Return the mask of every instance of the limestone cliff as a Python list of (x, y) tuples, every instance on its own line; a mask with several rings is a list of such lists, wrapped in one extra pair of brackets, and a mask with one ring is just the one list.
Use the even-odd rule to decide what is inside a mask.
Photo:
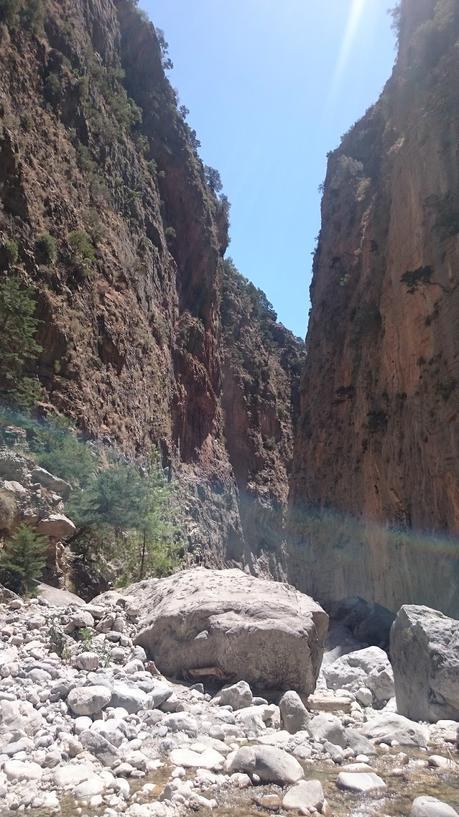
[(293, 450), (293, 435), (299, 412), (299, 377), (304, 358), (304, 344), (277, 322), (276, 314), (263, 293), (237, 273), (232, 264), (226, 261), (224, 271), (222, 305), (223, 351), (223, 402), (226, 442), (238, 489), (239, 509), (246, 542), (260, 570), (266, 570), (280, 578), (285, 572), (285, 525)]
[[(0, 276), (17, 275), (34, 290), (42, 323), (38, 339), (43, 347), (38, 372), (44, 391), (42, 413), (58, 412), (73, 419), (86, 434), (119, 444), (128, 454), (140, 454), (159, 443), (164, 462), (171, 465), (181, 482), (192, 559), (218, 566), (237, 557), (240, 562), (250, 561), (252, 530), (246, 530), (239, 509), (240, 479), (234, 476), (231, 445), (224, 438), (232, 419), (223, 415), (222, 384), (230, 378), (231, 356), (222, 351), (221, 317), (223, 258), (228, 240), (228, 207), (225, 199), (216, 195), (197, 153), (197, 141), (165, 73), (168, 59), (164, 41), (131, 0), (39, 0), (31, 5), (20, 0), (0, 6), (0, 244), (3, 249), (16, 242), (17, 258), (0, 251)], [(271, 426), (259, 433), (276, 441), (282, 427), (289, 439), (267, 457), (261, 452), (249, 465), (253, 479), (263, 484), (267, 472), (271, 482), (265, 493), (266, 502), (285, 503), (292, 442), (289, 396), (297, 373), (289, 362), (278, 374), (283, 330), (271, 322), (275, 346), (273, 379), (286, 396), (266, 396)], [(253, 315), (251, 344), (265, 332)], [(247, 380), (253, 377), (253, 361), (248, 360)], [(276, 421), (278, 408), (287, 415)]]
[(400, 47), (394, 71), (377, 104), (345, 135), (339, 148), (329, 156), (322, 206), (322, 225), (314, 262), (311, 315), (301, 398), (301, 416), (296, 442), (291, 521), (291, 578), (323, 600), (358, 593), (395, 609), (403, 602), (416, 601), (439, 606), (447, 612), (458, 612), (459, 548), (453, 537), (459, 533), (459, 6), (456, 0), (402, 0), (398, 20)]

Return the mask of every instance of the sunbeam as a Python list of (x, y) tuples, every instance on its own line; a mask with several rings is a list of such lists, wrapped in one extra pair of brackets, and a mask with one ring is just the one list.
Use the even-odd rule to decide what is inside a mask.
[(365, 9), (366, 0), (352, 0), (351, 7), (342, 44), (333, 77), (330, 90), (329, 99), (329, 104), (333, 101), (339, 87), (342, 76), (348, 62), (353, 44)]

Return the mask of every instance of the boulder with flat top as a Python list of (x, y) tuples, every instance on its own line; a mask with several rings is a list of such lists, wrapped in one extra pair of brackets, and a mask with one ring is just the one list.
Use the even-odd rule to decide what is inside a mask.
[(127, 589), (129, 597), (141, 596), (144, 613), (137, 640), (162, 673), (169, 676), (183, 677), (197, 669), (218, 668), (222, 678), (248, 681), (252, 686), (284, 690), (297, 690), (307, 694), (314, 690), (321, 663), (329, 617), (317, 603), (291, 586), (253, 577), (237, 569), (219, 570), (196, 568), (182, 571), (164, 580), (147, 580)]

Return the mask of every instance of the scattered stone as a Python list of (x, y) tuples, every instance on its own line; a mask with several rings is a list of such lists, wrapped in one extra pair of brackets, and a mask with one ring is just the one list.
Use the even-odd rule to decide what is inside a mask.
[(170, 760), (174, 765), (185, 768), (199, 768), (217, 771), (221, 769), (225, 759), (223, 755), (211, 748), (204, 748), (205, 751), (199, 752), (186, 748), (173, 750), (170, 755)]
[(244, 747), (238, 750), (234, 754), (229, 756), (225, 765), (225, 770), (230, 774), (234, 772), (246, 772), (251, 775), (255, 775), (263, 782), (283, 785), (296, 782), (305, 776), (303, 769), (297, 760), (281, 749), (269, 746), (259, 746)]
[(350, 791), (358, 793), (366, 793), (374, 790), (386, 788), (386, 784), (378, 775), (373, 772), (358, 773), (340, 772), (336, 782), (338, 787)]
[(57, 494), (64, 499), (67, 499), (71, 491), (71, 485), (64, 480), (55, 476), (40, 466), (35, 466), (31, 473), (32, 482), (37, 483)]
[(77, 715), (92, 715), (100, 713), (110, 702), (112, 697), (111, 690), (107, 687), (99, 685), (84, 687), (76, 687), (70, 691), (67, 699), (67, 703), (70, 709)]
[(283, 728), (292, 735), (301, 730), (306, 730), (309, 719), (309, 715), (306, 708), (297, 692), (293, 691), (287, 691), (282, 697), (279, 702), (280, 715)]
[(312, 810), (321, 811), (324, 803), (324, 793), (320, 781), (314, 780), (303, 780), (299, 782), (287, 791), (282, 800), (282, 806), (287, 809), (298, 811), (303, 814), (307, 814)]
[(77, 800), (87, 800), (103, 793), (106, 787), (106, 781), (101, 777), (93, 773), (88, 779), (78, 784), (74, 790), (74, 795)]
[(3, 769), (6, 776), (9, 780), (38, 780), (42, 777), (43, 771), (41, 767), (37, 763), (31, 762), (27, 762), (15, 759), (5, 761)]
[(74, 665), (79, 669), (87, 671), (93, 671), (98, 669), (99, 665), (99, 657), (97, 653), (87, 651), (79, 654), (75, 658)]
[(429, 731), (427, 727), (410, 720), (400, 715), (388, 712), (390, 713), (382, 713), (369, 721), (358, 730), (362, 735), (371, 739), (380, 744), (390, 744), (395, 740), (400, 746), (407, 746), (426, 747), (429, 737)]
[(113, 707), (122, 707), (129, 713), (135, 713), (142, 709), (146, 709), (147, 693), (140, 689), (121, 682), (114, 682), (110, 704)]
[(382, 704), (394, 696), (394, 681), (392, 668), (386, 653), (375, 645), (364, 649), (349, 653), (339, 658), (324, 669), (323, 674), (329, 689), (340, 690), (349, 690), (355, 693), (363, 687), (369, 688), (377, 704)]
[(360, 687), (355, 694), (356, 700), (365, 707), (371, 707), (373, 704), (373, 695), (371, 689), (364, 687)]
[(81, 733), (79, 737), (82, 746), (99, 759), (102, 764), (109, 767), (113, 765), (118, 759), (118, 755), (116, 747), (102, 735), (92, 730), (86, 730)]
[(415, 799), (412, 805), (410, 813), (410, 817), (458, 817), (457, 811), (449, 805), (431, 796), (422, 796)]
[(350, 698), (346, 698), (327, 695), (326, 693), (316, 692), (308, 697), (307, 702), (309, 710), (328, 712), (350, 712), (352, 702)]
[(237, 683), (223, 688), (219, 694), (219, 702), (221, 706), (230, 705), (235, 711), (252, 705), (253, 696), (249, 684), (243, 680)]
[(69, 632), (73, 632), (73, 630), (78, 629), (82, 629), (86, 628), (90, 629), (94, 627), (94, 619), (90, 612), (86, 609), (80, 609), (72, 615), (69, 624), (68, 628)]
[(145, 709), (154, 709), (160, 706), (170, 698), (173, 692), (172, 688), (166, 684), (161, 682), (155, 684), (152, 690), (148, 694), (145, 703)]
[(431, 755), (428, 759), (429, 765), (435, 768), (447, 771), (457, 771), (458, 767), (457, 763), (453, 759), (442, 756), (436, 755)]
[(71, 785), (74, 786), (87, 779), (92, 775), (94, 771), (92, 766), (74, 763), (67, 763), (69, 764), (62, 765), (55, 769), (53, 776), (55, 785), (59, 788), (65, 788)]
[(183, 732), (191, 737), (197, 737), (198, 731), (198, 725), (194, 716), (187, 712), (168, 713), (162, 720), (161, 724), (173, 732)]
[(308, 730), (313, 739), (318, 742), (328, 741), (333, 744), (340, 747), (345, 748), (347, 744), (345, 730), (340, 720), (334, 715), (325, 713), (317, 715), (308, 722)]

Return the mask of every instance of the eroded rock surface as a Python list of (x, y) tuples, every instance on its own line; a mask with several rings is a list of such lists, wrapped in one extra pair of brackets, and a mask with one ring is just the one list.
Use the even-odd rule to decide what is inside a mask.
[(459, 396), (459, 183), (456, 145), (459, 141), (458, 77), (459, 73), (459, 19), (457, 3), (446, 0), (404, 0), (400, 5), (400, 40), (398, 60), (380, 98), (352, 128), (329, 158), (322, 203), (322, 225), (314, 261), (306, 361), (302, 378), (301, 417), (297, 427), (293, 472), (289, 579), (322, 602), (358, 595), (397, 611), (402, 604), (426, 604), (458, 618), (458, 547), (450, 541), (459, 536), (459, 437), (457, 433)]
[[(328, 617), (314, 601), (289, 586), (252, 577), (238, 570), (215, 571), (203, 569), (192, 569), (163, 580), (140, 583), (139, 588), (144, 612), (137, 641), (155, 661), (162, 672), (174, 676), (180, 676), (207, 669), (217, 677), (241, 678), (257, 686), (278, 689), (298, 689), (308, 694), (313, 691), (322, 659), (323, 645), (328, 625)], [(135, 587), (129, 591), (135, 597)]]
[(415, 720), (425, 720), (431, 722), (442, 720), (459, 720), (459, 621), (449, 618), (438, 611), (423, 606), (407, 605), (402, 607), (398, 614), (391, 631), (391, 659), (394, 670), (395, 690), (398, 712)]

